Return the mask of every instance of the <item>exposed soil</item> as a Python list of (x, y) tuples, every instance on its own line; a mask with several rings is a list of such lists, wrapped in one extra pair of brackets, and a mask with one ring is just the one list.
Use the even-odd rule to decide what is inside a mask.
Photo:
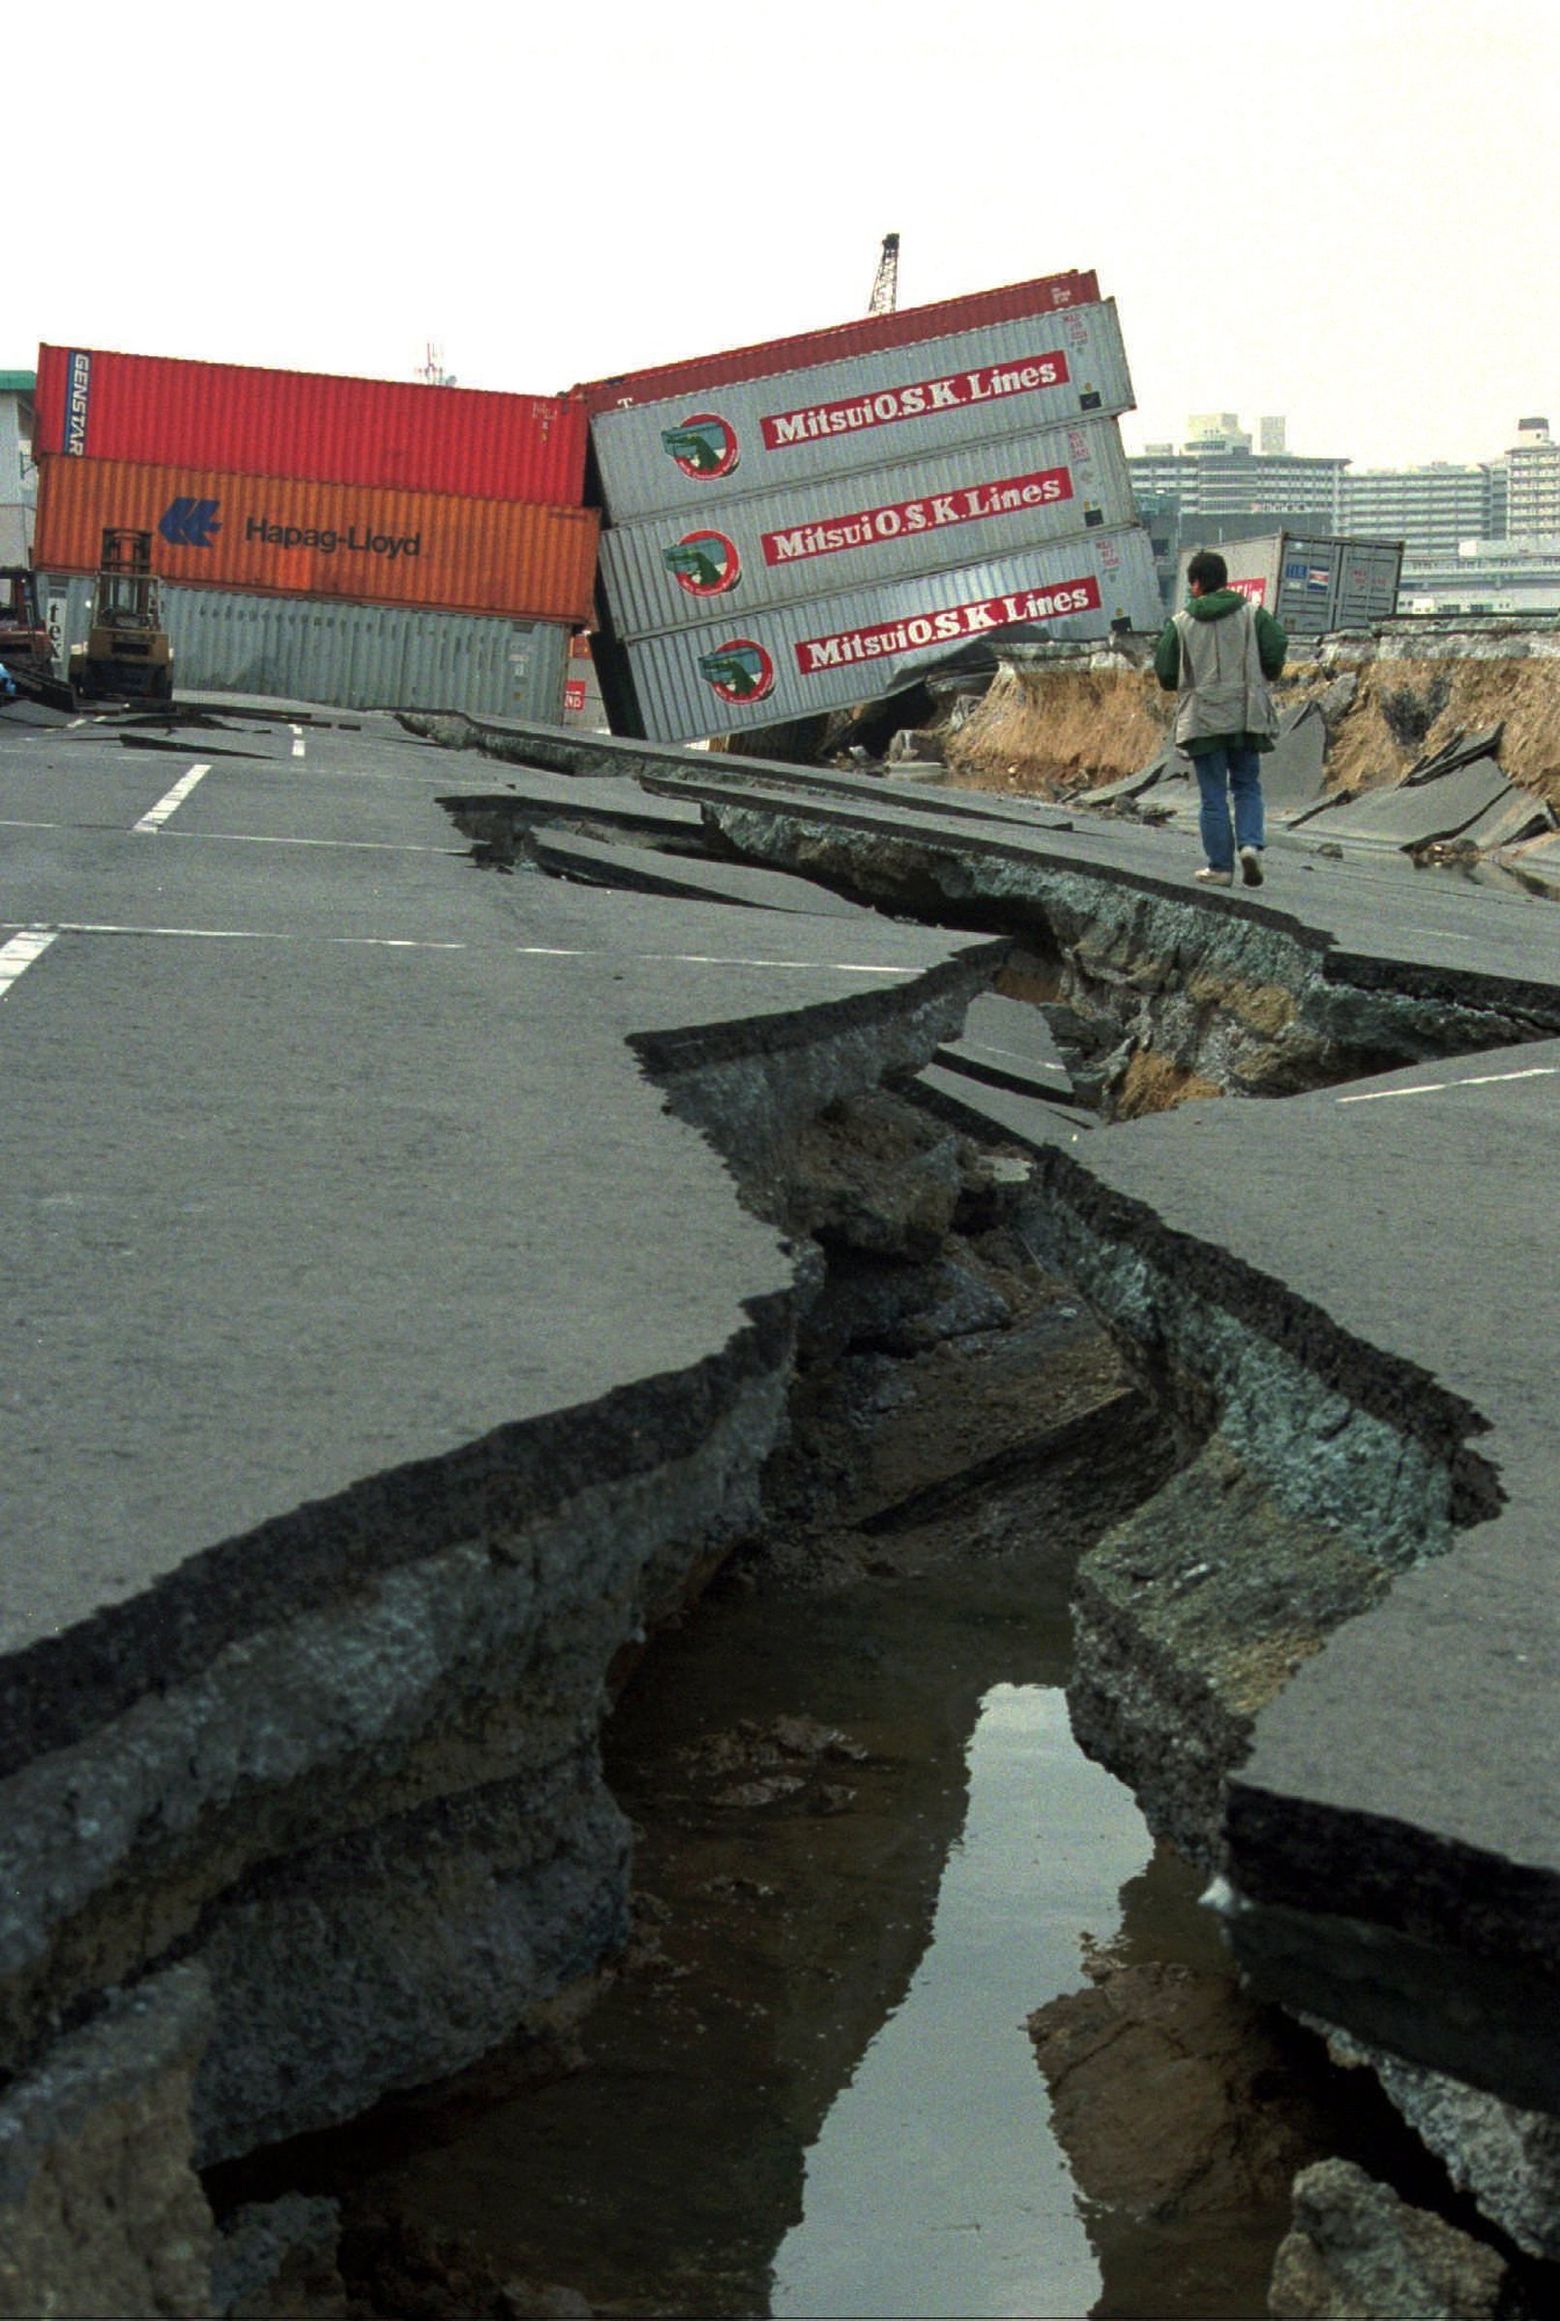
[[(1499, 759), (1510, 778), (1560, 806), (1560, 658), (1498, 659), (1466, 657), (1381, 660), (1360, 666), (1355, 697), (1333, 722), (1325, 775), (1329, 789), (1361, 790), (1389, 785), (1457, 735), (1505, 724)], [(1058, 799), (1129, 775), (1149, 765), (1168, 733), (1173, 701), (1160, 692), (1151, 670), (1123, 667), (1088, 671), (1061, 667), (999, 672), (985, 697), (946, 742), (947, 761), (958, 781), (970, 788)], [(1296, 658), (1274, 690), (1281, 708), (1328, 696), (1339, 673)]]

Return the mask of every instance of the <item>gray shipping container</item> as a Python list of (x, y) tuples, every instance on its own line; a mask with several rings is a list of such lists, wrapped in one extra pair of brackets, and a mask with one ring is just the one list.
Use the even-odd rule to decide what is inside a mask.
[[(1227, 565), (1231, 584), (1273, 614), (1292, 638), (1321, 635), (1340, 629), (1363, 628), (1395, 614), (1403, 555), (1403, 542), (1355, 539), (1280, 531), (1257, 538), (1222, 543), (1218, 550)], [(1177, 575), (1176, 606), (1185, 604), (1187, 569), (1195, 548), (1181, 554)]]
[(1116, 421), (1082, 419), (1071, 426), (1009, 436), (962, 449), (728, 503), (715, 524), (672, 514), (610, 529), (602, 536), (601, 567), (615, 632), (625, 639), (745, 615), (746, 611), (988, 560), (1073, 534), (1132, 523), (1136, 511)]
[[(518, 622), (402, 607), (364, 606), (329, 599), (285, 598), (165, 585), (161, 589), (163, 619), (173, 644), (175, 692), (239, 692), (352, 708), (448, 709), (551, 723), (561, 722), (570, 631), (560, 624)], [(44, 578), (39, 582), (62, 674), (70, 645), (85, 640), (90, 620), (91, 578)]]
[(1132, 406), (1133, 394), (1114, 304), (1108, 301), (936, 338), (823, 365), (594, 415), (591, 440), (611, 524), (665, 512), (707, 512), (735, 499), (959, 447), (1023, 428), (1064, 424), (1081, 416), (1110, 417)]
[(1160, 600), (1146, 531), (1135, 526), (1087, 534), (1003, 559), (758, 612), (629, 643), (624, 650), (647, 737), (672, 742), (764, 725), (872, 698), (910, 680), (917, 670), (1016, 623), (1042, 623), (1057, 640), (1100, 638), (1117, 622), (1155, 631), (1161, 622)]

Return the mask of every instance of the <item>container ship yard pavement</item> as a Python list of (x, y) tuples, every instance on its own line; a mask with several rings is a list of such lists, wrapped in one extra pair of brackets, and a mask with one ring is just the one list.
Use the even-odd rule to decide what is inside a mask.
[[(1260, 2313), (1350, 2312), (1540, 2314), (1560, 2285), (1552, 1333), (1560, 981), (1550, 905), (1385, 859), (1275, 845), (1260, 894), (1197, 890), (1193, 835), (1027, 802), (525, 726), (209, 702), (160, 724), (18, 706), (0, 720), (0, 1047), (7, 1086), (5, 1488), (0, 2314), (876, 2312), (908, 2260), (940, 2312)], [(1074, 1969), (1000, 1999), (1054, 2119), (1056, 2189), (1031, 2153), (980, 2147), (920, 2215), (849, 2211), (821, 2256), (795, 2236), (821, 2208), (826, 2121), (947, 1940), (988, 1763), (1029, 1717), (1026, 1779), (1081, 1800), (1008, 1908), (1061, 1928)], [(1174, 2011), (1213, 1992), (1270, 2043), (1208, 2132), (1246, 2155), (1216, 2198), (1190, 2149), (1206, 2060)], [(1019, 2217), (1037, 2201), (1074, 2254), (1043, 2275)], [(977, 2176), (1019, 2185), (986, 2234), (959, 2207)], [(920, 2095), (890, 2099), (870, 2143), (909, 2144)], [(1006, 1685), (1067, 1688), (1057, 1726)], [(911, 2088), (953, 2072), (930, 2031)], [(1151, 2059), (1111, 2087), (1109, 2050)]]

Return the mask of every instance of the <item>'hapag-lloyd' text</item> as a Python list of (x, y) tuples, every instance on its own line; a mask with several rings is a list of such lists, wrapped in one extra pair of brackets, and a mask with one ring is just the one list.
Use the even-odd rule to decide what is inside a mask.
[(766, 564), (775, 566), (890, 541), (946, 526), (1023, 512), (1048, 504), (1064, 502), (1074, 497), (1071, 472), (1063, 466), (893, 503), (761, 535)]
[(766, 449), (774, 450), (808, 441), (1067, 384), (1071, 376), (1065, 354), (1057, 350), (1011, 362), (989, 365), (878, 390), (861, 397), (801, 407), (760, 418), (761, 437)]
[(1054, 586), (1019, 590), (1000, 597), (974, 601), (928, 613), (801, 640), (794, 647), (798, 671), (805, 676), (880, 657), (891, 657), (1021, 622), (1044, 621), (1098, 609), (1102, 603), (1098, 580), (1090, 574)]

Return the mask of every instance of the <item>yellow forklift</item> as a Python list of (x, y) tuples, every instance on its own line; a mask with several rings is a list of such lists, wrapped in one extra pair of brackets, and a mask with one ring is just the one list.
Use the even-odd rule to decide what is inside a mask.
[(158, 583), (151, 566), (151, 532), (116, 527), (103, 530), (100, 566), (95, 586), (92, 622), (86, 643), (70, 649), (69, 680), (73, 696), (79, 700), (110, 698), (159, 701), (171, 700), (173, 655), (169, 637), (161, 625)]

